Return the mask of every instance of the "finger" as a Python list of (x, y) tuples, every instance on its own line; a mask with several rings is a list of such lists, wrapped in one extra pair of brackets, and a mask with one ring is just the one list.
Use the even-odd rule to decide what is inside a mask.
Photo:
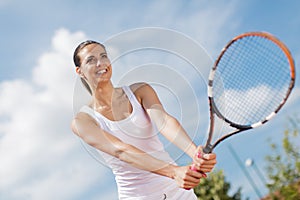
[(189, 168), (192, 170), (196, 172), (200, 172), (200, 166), (202, 166), (198, 163), (193, 163), (191, 167)]
[(200, 158), (202, 158), (206, 160), (212, 160), (216, 159), (216, 154), (214, 153), (211, 153), (207, 154), (202, 154), (204, 155)]
[(208, 165), (214, 165), (218, 162), (216, 161), (218, 160), (214, 159), (207, 160), (203, 158), (195, 160), (194, 159), (194, 164), (199, 165), (197, 166)]
[(196, 158), (200, 159), (198, 158), (202, 158), (203, 152), (202, 151), (199, 151), (195, 154)]
[(193, 160), (195, 163), (204, 164), (216, 164), (216, 154), (204, 154), (198, 153)]
[(196, 183), (189, 182), (185, 182), (182, 187), (182, 188), (190, 190), (188, 189), (190, 189), (194, 188), (199, 185), (200, 181)]
[(199, 170), (200, 171), (205, 172), (203, 173), (211, 172), (213, 170), (214, 166), (215, 165), (208, 165), (204, 166), (201, 166)]
[[(182, 187), (183, 188), (189, 190), (193, 188), (194, 188), (199, 185), (201, 179), (202, 178), (207, 178), (206, 177), (206, 174), (202, 173), (198, 173), (200, 172), (197, 173), (201, 175), (200, 176), (198, 175), (195, 176), (202, 177), (200, 178), (193, 179), (195, 178), (193, 178), (185, 179), (185, 181)], [(192, 174), (194, 175), (196, 174)]]
[(212, 168), (203, 168), (201, 167), (199, 171), (201, 171), (203, 173), (208, 173), (212, 171), (214, 169)]
[(206, 178), (207, 176), (204, 172), (199, 169), (200, 170), (194, 171), (191, 172), (191, 176), (196, 178), (200, 180), (202, 178)]
[(194, 154), (193, 159), (197, 159), (201, 158), (203, 154), (202, 147), (200, 146), (198, 146)]
[(201, 179), (205, 178), (206, 178), (206, 174), (201, 174), (202, 178), (200, 179), (196, 179), (198, 180), (194, 182), (195, 181), (188, 182), (190, 181), (185, 182), (185, 186), (188, 187), (193, 188), (199, 185), (201, 180)]
[(181, 187), (185, 189), (188, 190), (189, 190), (194, 188), (199, 184), (195, 185), (185, 185)]
[(199, 162), (202, 163), (199, 165), (205, 167), (210, 166), (215, 166), (217, 162), (216, 160), (212, 160), (208, 161)]
[(205, 170), (203, 169), (208, 169), (204, 171), (206, 172), (208, 170), (212, 170), (215, 166), (216, 165), (216, 161), (215, 160), (211, 161), (207, 161), (201, 160), (198, 163), (194, 162), (193, 165), (193, 170), (196, 171), (203, 171)]
[[(195, 165), (194, 164), (192, 169), (193, 171), (198, 173), (197, 175), (195, 174), (192, 175), (197, 177), (195, 178), (205, 178), (207, 177), (206, 172), (209, 172), (213, 169), (207, 168), (203, 168), (203, 169), (198, 166)], [(206, 170), (203, 170), (204, 169)]]

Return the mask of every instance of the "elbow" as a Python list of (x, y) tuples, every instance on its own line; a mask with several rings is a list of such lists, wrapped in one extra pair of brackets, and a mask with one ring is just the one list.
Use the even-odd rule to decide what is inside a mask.
[(115, 149), (113, 153), (113, 156), (119, 159), (119, 160), (128, 162), (128, 159), (127, 158), (129, 153), (128, 153), (130, 150), (131, 145), (124, 143), (120, 142), (119, 144), (115, 144)]
[(180, 126), (180, 125), (179, 121), (175, 118), (174, 117), (170, 117), (169, 122), (173, 124), (171, 125), (175, 125), (176, 127)]
[(124, 161), (126, 159), (122, 159), (125, 152), (124, 150), (120, 149), (119, 149), (115, 151), (113, 156), (119, 159), (120, 160)]
[(119, 145), (117, 146), (116, 147), (116, 148), (113, 153), (113, 156), (119, 159), (121, 159), (123, 153), (124, 154), (126, 151), (126, 147), (125, 149), (124, 145)]

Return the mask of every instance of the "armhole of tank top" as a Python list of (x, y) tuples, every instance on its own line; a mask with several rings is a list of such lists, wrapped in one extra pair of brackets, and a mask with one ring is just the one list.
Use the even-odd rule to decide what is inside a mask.
[(124, 91), (129, 99), (129, 100), (133, 106), (139, 108), (143, 109), (142, 105), (140, 103), (137, 99), (135, 95), (132, 90), (131, 90), (129, 86), (124, 86), (122, 87)]

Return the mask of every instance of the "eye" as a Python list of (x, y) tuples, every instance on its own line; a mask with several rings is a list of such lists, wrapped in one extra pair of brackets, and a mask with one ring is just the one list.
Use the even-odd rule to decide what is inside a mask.
[(94, 64), (98, 61), (97, 60), (95, 57), (91, 57), (87, 59), (86, 63), (89, 64)]
[(107, 54), (103, 54), (102, 53), (101, 58), (107, 58)]

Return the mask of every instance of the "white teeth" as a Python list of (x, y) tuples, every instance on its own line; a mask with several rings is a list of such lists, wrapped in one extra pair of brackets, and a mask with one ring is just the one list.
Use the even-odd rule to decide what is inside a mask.
[(108, 71), (106, 70), (108, 69), (104, 69), (99, 71), (98, 70), (97, 74), (102, 74)]

